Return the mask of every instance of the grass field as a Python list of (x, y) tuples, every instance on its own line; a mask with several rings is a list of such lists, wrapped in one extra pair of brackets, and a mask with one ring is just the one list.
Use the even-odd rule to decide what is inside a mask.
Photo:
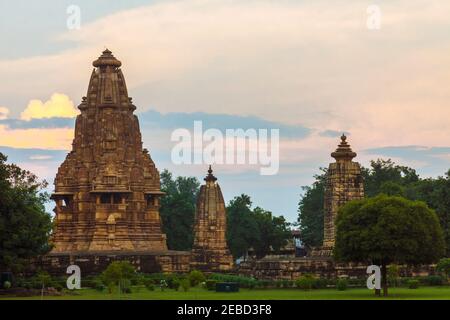
[[(170, 290), (160, 291), (158, 288), (151, 292), (144, 288), (134, 288), (133, 293), (129, 294), (124, 294), (100, 292), (92, 289), (82, 289), (77, 291), (75, 295), (68, 294), (63, 296), (47, 296), (43, 298), (47, 300), (149, 300), (243, 300), (247, 299), (264, 300), (356, 300), (376, 299), (379, 300), (384, 298), (376, 297), (371, 290), (359, 288), (357, 289), (348, 289), (344, 291), (339, 291), (335, 289), (326, 289), (306, 291), (295, 289), (277, 289), (255, 290), (242, 289), (236, 293), (217, 293), (198, 288), (192, 288), (187, 292)], [(405, 299), (417, 299), (450, 300), (450, 286), (443, 286), (441, 287), (422, 287), (417, 289), (399, 288), (390, 288), (389, 295), (386, 299), (392, 300)], [(0, 299), (17, 299), (21, 300), (28, 299), (41, 299), (40, 295), (32, 297), (21, 298), (11, 297), (0, 297)]]

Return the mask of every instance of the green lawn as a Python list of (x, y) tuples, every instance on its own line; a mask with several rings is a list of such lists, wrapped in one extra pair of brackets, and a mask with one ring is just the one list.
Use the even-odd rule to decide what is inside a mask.
[[(309, 300), (313, 299), (317, 300), (334, 299), (358, 300), (365, 299), (382, 299), (374, 295), (373, 291), (366, 289), (348, 289), (345, 291), (339, 291), (335, 289), (328, 289), (305, 291), (297, 289), (279, 289), (255, 290), (242, 289), (237, 293), (217, 293), (198, 288), (192, 288), (187, 292), (171, 290), (167, 289), (163, 292), (158, 289), (154, 291), (149, 291), (144, 288), (134, 288), (133, 293), (118, 295), (117, 293), (109, 294), (105, 292), (99, 292), (92, 289), (82, 289), (77, 291), (77, 295), (69, 295), (50, 297), (44, 297), (44, 299), (66, 300), (109, 300), (114, 299), (133, 300), (194, 300), (198, 299), (211, 300), (243, 300), (247, 299), (264, 300)], [(387, 299), (393, 300), (400, 299), (450, 299), (450, 286), (443, 286), (441, 287), (422, 287), (418, 289), (398, 288), (390, 288), (389, 296)], [(40, 296), (26, 298), (0, 297), (0, 299), (41, 299)]]

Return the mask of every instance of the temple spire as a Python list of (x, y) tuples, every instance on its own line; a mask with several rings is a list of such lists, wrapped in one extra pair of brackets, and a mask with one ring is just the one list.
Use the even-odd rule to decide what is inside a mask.
[(337, 160), (337, 161), (342, 160), (346, 161), (350, 161), (355, 157), (358, 155), (354, 152), (353, 152), (350, 146), (346, 140), (347, 140), (346, 134), (342, 134), (341, 139), (341, 141), (337, 148), (335, 152), (331, 153), (331, 156)]

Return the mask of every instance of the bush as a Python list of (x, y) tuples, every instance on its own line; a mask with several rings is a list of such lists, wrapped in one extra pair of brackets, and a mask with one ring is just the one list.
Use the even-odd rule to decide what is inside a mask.
[(130, 293), (132, 292), (131, 287), (131, 280), (129, 279), (121, 279), (119, 282), (120, 288), (120, 292), (123, 293)]
[(409, 280), (408, 283), (408, 288), (411, 289), (417, 289), (419, 286), (419, 280)]
[(328, 283), (328, 279), (324, 278), (315, 278), (315, 280), (313, 284), (313, 288), (316, 289), (322, 289), (327, 287)]
[(346, 290), (348, 286), (348, 282), (347, 279), (343, 278), (341, 278), (336, 281), (336, 288), (340, 291), (344, 291)]
[(94, 289), (100, 292), (101, 292), (105, 289), (105, 285), (103, 284), (101, 280), (95, 280), (94, 287)]
[(316, 281), (315, 277), (313, 275), (309, 274), (305, 274), (296, 280), (296, 286), (299, 288), (303, 290), (308, 290), (312, 289)]
[(142, 283), (146, 288), (146, 289), (150, 291), (154, 291), (155, 289), (155, 285), (153, 279), (142, 279)]
[(53, 282), (52, 282), (51, 286), (57, 290), (59, 292), (60, 292), (65, 288), (60, 284), (62, 283), (60, 283), (56, 281), (55, 281)]
[(423, 279), (423, 283), (430, 286), (439, 286), (443, 284), (444, 283), (444, 279), (442, 276), (436, 275), (431, 275), (429, 276), (428, 276)]
[(181, 280), (180, 284), (183, 290), (186, 292), (189, 290), (190, 286), (190, 281), (188, 279), (184, 279), (182, 280)]
[[(127, 261), (115, 261), (111, 263), (101, 275), (101, 280), (108, 288), (111, 294), (113, 286), (120, 286), (120, 291), (126, 293), (131, 292), (131, 280), (136, 277), (135, 268)], [(96, 284), (92, 281), (92, 287)]]
[(202, 272), (197, 270), (192, 270), (194, 271), (191, 271), (188, 277), (191, 286), (194, 287), (203, 282), (205, 282), (206, 279), (203, 273)]
[(209, 279), (205, 281), (205, 288), (210, 291), (214, 291), (215, 290), (217, 281), (215, 280)]
[(6, 289), (10, 289), (11, 287), (11, 282), (9, 281), (5, 281), (3, 284), (3, 288)]
[(438, 263), (436, 267), (436, 270), (440, 272), (444, 273), (447, 278), (447, 280), (450, 276), (450, 258), (442, 258)]
[(252, 289), (260, 285), (259, 281), (258, 281), (254, 278), (250, 277), (240, 276), (225, 274), (213, 274), (208, 278), (214, 280), (218, 282), (234, 282), (238, 283), (241, 288), (248, 288)]
[(396, 287), (399, 285), (400, 268), (398, 265), (392, 264), (388, 266), (387, 271), (388, 284), (391, 286)]
[(180, 280), (176, 274), (167, 274), (164, 279), (165, 279), (168, 288), (178, 290), (179, 286), (179, 284)]
[(292, 281), (288, 280), (282, 280), (282, 287), (285, 288), (292, 288), (293, 284)]

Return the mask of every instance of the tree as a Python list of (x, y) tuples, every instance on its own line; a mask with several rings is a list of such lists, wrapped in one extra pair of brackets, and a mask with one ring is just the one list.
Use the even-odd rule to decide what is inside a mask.
[(436, 270), (445, 274), (447, 281), (450, 276), (450, 258), (444, 258), (440, 260), (436, 267)]
[(110, 263), (108, 267), (103, 272), (101, 275), (101, 279), (104, 284), (109, 288), (111, 294), (113, 286), (119, 286), (119, 292), (128, 290), (131, 284), (131, 280), (136, 276), (136, 272), (134, 268), (129, 261), (115, 261)]
[(274, 216), (271, 212), (258, 207), (251, 209), (252, 203), (249, 196), (244, 194), (231, 200), (227, 208), (227, 240), (228, 246), (233, 256), (237, 258), (245, 256), (250, 248), (254, 248), (253, 249), (257, 258), (262, 258), (272, 250), (276, 252), (286, 245), (287, 241), (291, 236), (289, 225), (285, 220), (283, 216)]
[(321, 168), (323, 174), (315, 175), (315, 182), (310, 186), (302, 186), (304, 193), (299, 203), (298, 210), (299, 213), (298, 218), (300, 233), (300, 239), (304, 245), (313, 247), (321, 245), (323, 240), (324, 208), (324, 199), (326, 176), (326, 169)]
[(0, 152), (0, 270), (7, 270), (15, 272), (20, 272), (31, 258), (48, 252), (51, 248), (48, 241), (52, 228), (51, 216), (45, 210), (44, 204), (48, 201), (48, 194), (42, 191), (48, 184), (44, 181), (40, 182), (35, 175), (13, 164), (6, 164), (7, 157)]
[(161, 174), (161, 190), (167, 194), (161, 200), (160, 213), (164, 232), (167, 236), (167, 244), (170, 250), (191, 250), (193, 243), (193, 229), (195, 218), (195, 209), (196, 199), (199, 191), (200, 183), (195, 177), (178, 177), (174, 180), (172, 175), (168, 170), (164, 170)]
[(419, 177), (413, 168), (398, 165), (390, 159), (386, 160), (380, 159), (370, 161), (370, 168), (363, 168), (362, 173), (364, 180), (365, 195), (368, 197), (373, 197), (384, 192), (390, 194), (394, 189), (396, 193), (401, 192), (402, 187), (407, 186), (419, 181)]
[(230, 201), (226, 209), (227, 215), (227, 227), (226, 236), (229, 249), (234, 258), (245, 256), (252, 245), (258, 239), (258, 228), (256, 222), (252, 217), (251, 202), (250, 197), (244, 194), (243, 194)]
[[(412, 187), (422, 182), (414, 169), (404, 166), (397, 165), (390, 159), (387, 160), (379, 159), (371, 162), (369, 168), (362, 168), (362, 174), (364, 181), (365, 197), (373, 197), (381, 193), (392, 195), (404, 196), (410, 199), (418, 199), (426, 201), (432, 209), (436, 209), (441, 219), (440, 211), (434, 206), (424, 199), (418, 197), (418, 192), (411, 191)], [(310, 186), (306, 186), (302, 187), (304, 192), (299, 203), (299, 211), (298, 221), (300, 225), (300, 238), (304, 244), (312, 247), (321, 245), (323, 238), (324, 195), (326, 180), (326, 169), (321, 168), (322, 173), (315, 176), (315, 182)], [(450, 201), (441, 196), (438, 198), (444, 203)], [(447, 211), (450, 216), (450, 210)]]
[(337, 261), (349, 262), (373, 263), (381, 266), (382, 276), (382, 284), (384, 295), (388, 295), (387, 280), (387, 265), (394, 263), (415, 265), (433, 263), (443, 256), (445, 252), (445, 246), (442, 229), (439, 224), (438, 218), (434, 211), (428, 208), (425, 203), (418, 201), (413, 201), (400, 197), (394, 196), (380, 195), (376, 197), (351, 201), (339, 209), (336, 221), (336, 241), (334, 251), (334, 256)]
[(282, 216), (277, 217), (272, 215), (272, 213), (257, 206), (253, 211), (252, 215), (256, 221), (258, 232), (258, 237), (252, 244), (255, 254), (257, 258), (262, 258), (268, 254), (272, 250), (275, 252), (279, 252), (279, 250), (287, 244), (287, 240), (292, 237), (288, 227), (289, 225)]
[(408, 188), (408, 198), (420, 200), (426, 202), (429, 207), (435, 210), (439, 218), (440, 223), (443, 229), (446, 240), (447, 256), (450, 256), (450, 169), (445, 176), (441, 176), (435, 179), (423, 179), (415, 183)]

